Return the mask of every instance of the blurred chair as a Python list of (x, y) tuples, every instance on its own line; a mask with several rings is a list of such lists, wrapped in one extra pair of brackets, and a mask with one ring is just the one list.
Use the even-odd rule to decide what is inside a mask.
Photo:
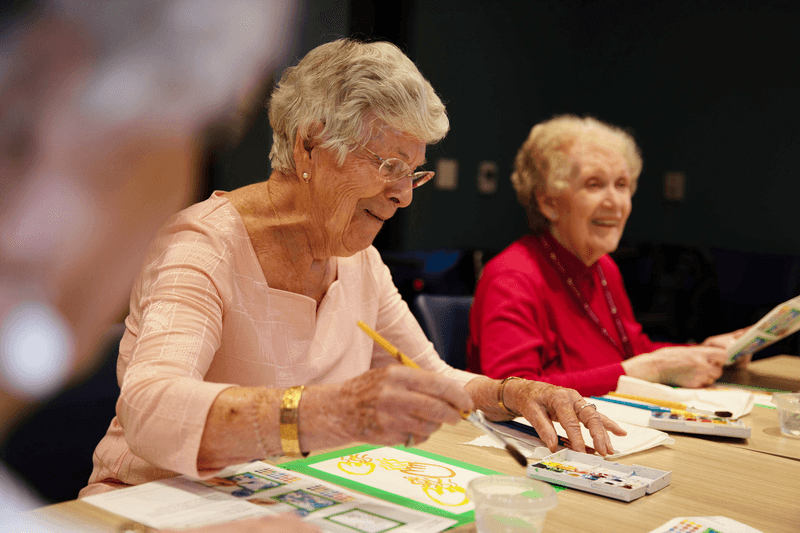
[(437, 249), (435, 250), (416, 250), (388, 252), (381, 252), (381, 257), (390, 270), (392, 278), (402, 297), (407, 302), (412, 302), (418, 294), (461, 295), (473, 295), (477, 278), (475, 268), (474, 251), (462, 249)]
[(469, 314), (473, 296), (460, 296), (420, 294), (413, 300), (412, 310), (422, 326), (424, 332), (444, 361), (455, 368), (466, 369), (466, 348), (469, 332)]
[(115, 414), (115, 407), (120, 391), (117, 383), (116, 366), (119, 344), (125, 329), (123, 322), (112, 325), (96, 348), (105, 352), (104, 356), (98, 359), (99, 368), (87, 379), (60, 393), (23, 420), (19, 426), (13, 428), (0, 453), (5, 463), (16, 471), (45, 499), (55, 503), (77, 498), (78, 491), (85, 486), (92, 471), (92, 456), (95, 448), (106, 432)]
[(679, 342), (700, 341), (711, 335), (723, 332), (719, 315), (720, 293), (715, 257), (706, 248), (676, 243), (642, 243), (631, 247), (620, 247), (612, 256), (619, 267), (637, 319), (642, 325), (645, 332), (655, 340)]

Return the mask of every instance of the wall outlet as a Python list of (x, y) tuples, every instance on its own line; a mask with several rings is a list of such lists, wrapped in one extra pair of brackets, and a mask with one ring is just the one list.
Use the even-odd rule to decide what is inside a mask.
[(683, 172), (675, 171), (664, 172), (664, 199), (672, 201), (682, 201), (685, 197), (685, 175)]
[(457, 188), (458, 178), (458, 160), (447, 158), (441, 158), (437, 160), (436, 169), (434, 177), (434, 181), (436, 188), (444, 190), (454, 190)]

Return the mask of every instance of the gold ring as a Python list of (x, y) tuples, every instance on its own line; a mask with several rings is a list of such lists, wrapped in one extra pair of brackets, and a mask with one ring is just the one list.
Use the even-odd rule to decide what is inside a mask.
[(582, 406), (576, 411), (576, 415), (580, 415), (581, 411), (585, 408), (590, 406), (596, 409), (596, 405), (591, 403), (587, 403)]
[(413, 433), (409, 433), (405, 443), (405, 447), (408, 448), (413, 447), (415, 443), (415, 441)]

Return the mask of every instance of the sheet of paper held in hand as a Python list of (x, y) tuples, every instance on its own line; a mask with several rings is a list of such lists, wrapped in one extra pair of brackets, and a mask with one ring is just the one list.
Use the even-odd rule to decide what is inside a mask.
[(344, 533), (365, 532), (440, 532), (454, 525), (457, 521), (425, 513), (341, 488), (315, 478), (260, 462), (253, 462), (225, 469), (212, 479), (199, 481), (179, 476), (84, 498), (85, 502), (153, 528), (188, 528), (292, 511), (327, 532)]
[(780, 340), (800, 329), (800, 295), (779, 305), (772, 310), (752, 327), (728, 349), (728, 359), (726, 364), (731, 364), (740, 358), (748, 354), (752, 354)]

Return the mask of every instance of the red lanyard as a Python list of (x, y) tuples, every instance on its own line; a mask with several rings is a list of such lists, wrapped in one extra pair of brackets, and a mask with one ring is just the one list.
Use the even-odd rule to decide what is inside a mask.
[[(596, 325), (609, 342), (618, 350), (623, 351), (602, 325), (599, 319), (592, 309), (588, 301), (572, 278), (568, 276), (564, 267), (560, 261), (549, 241), (548, 236), (540, 235), (537, 240), (544, 250), (545, 255), (556, 268), (574, 300), (584, 311)], [(634, 356), (633, 349), (614, 302), (601, 266), (598, 263), (597, 268), (601, 283), (601, 287), (607, 302), (612, 317), (623, 345), (624, 353), (629, 358)]]

